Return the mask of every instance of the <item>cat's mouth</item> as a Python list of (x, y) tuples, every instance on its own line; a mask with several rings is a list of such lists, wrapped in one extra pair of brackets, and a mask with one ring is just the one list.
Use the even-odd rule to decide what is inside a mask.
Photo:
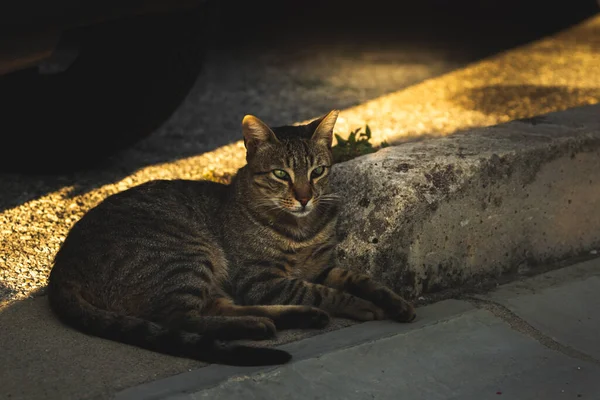
[(296, 217), (304, 217), (310, 214), (314, 209), (314, 202), (310, 201), (309, 200), (308, 204), (303, 205), (299, 204), (297, 204), (292, 208), (288, 208), (289, 212)]
[(290, 211), (294, 216), (299, 217), (304, 217), (310, 214), (312, 210), (312, 207), (308, 208), (309, 207), (301, 207), (303, 208), (298, 208)]
[(315, 202), (312, 200), (303, 205), (299, 203), (293, 204), (288, 203), (290, 202), (285, 202), (279, 203), (277, 208), (281, 210), (298, 218), (305, 217), (312, 213), (316, 206)]

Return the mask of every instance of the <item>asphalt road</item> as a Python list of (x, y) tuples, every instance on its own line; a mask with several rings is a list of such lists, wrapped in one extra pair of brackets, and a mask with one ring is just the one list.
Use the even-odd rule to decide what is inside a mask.
[[(52, 258), (70, 227), (84, 212), (108, 195), (149, 179), (174, 177), (224, 179), (243, 163), (243, 148), (238, 141), (242, 116), (251, 112), (273, 126), (315, 118), (332, 108), (344, 109), (338, 126), (339, 132), (346, 132), (368, 122), (376, 128), (376, 140), (395, 140), (399, 136), (447, 133), (471, 126), (490, 124), (597, 101), (600, 97), (597, 71), (600, 36), (597, 20), (538, 47), (535, 54), (526, 49), (511, 56), (468, 66), (481, 59), (566, 28), (590, 14), (564, 12), (562, 18), (544, 18), (536, 25), (528, 13), (513, 12), (513, 19), (469, 18), (457, 12), (447, 17), (445, 6), (436, 14), (391, 14), (379, 9), (385, 23), (377, 24), (372, 9), (363, 15), (354, 9), (350, 14), (326, 9), (314, 15), (302, 15), (292, 20), (245, 20), (243, 11), (238, 13), (230, 24), (265, 25), (270, 29), (250, 29), (247, 35), (225, 35), (210, 48), (205, 67), (188, 98), (171, 119), (147, 139), (117, 155), (95, 170), (55, 176), (0, 175), (0, 302), (24, 297), (45, 285)], [(216, 26), (217, 32), (238, 31), (227, 26)], [(430, 80), (452, 71), (456, 74)]]

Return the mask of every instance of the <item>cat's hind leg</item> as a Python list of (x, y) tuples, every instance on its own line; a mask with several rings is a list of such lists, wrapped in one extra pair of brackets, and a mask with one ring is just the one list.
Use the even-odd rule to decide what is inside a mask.
[(236, 340), (240, 339), (261, 340), (272, 338), (276, 333), (276, 327), (274, 321), (266, 316), (249, 314), (235, 314), (218, 311), (217, 305), (221, 303), (220, 297), (214, 298), (205, 292), (202, 296), (192, 296), (188, 294), (184, 297), (172, 297), (159, 309), (152, 313), (151, 319), (155, 322), (170, 328), (200, 334), (204, 336), (224, 340)]
[(201, 315), (196, 312), (191, 311), (183, 315), (160, 322), (171, 328), (202, 334), (203, 336), (221, 340), (239, 340), (243, 339), (254, 340), (265, 340), (275, 337), (276, 333), (276, 326), (273, 320), (267, 317), (249, 316), (229, 316)]
[(413, 305), (389, 288), (375, 281), (369, 276), (338, 267), (331, 267), (324, 270), (317, 276), (313, 279), (313, 283), (320, 284), (339, 290), (346, 292), (371, 302), (384, 311), (387, 317), (400, 322), (410, 322), (414, 320), (416, 315)]
[(318, 308), (314, 307), (298, 305), (251, 305), (247, 306), (234, 304), (233, 301), (227, 298), (222, 298), (215, 301), (213, 305), (215, 314), (230, 316), (234, 318), (249, 316), (268, 318), (274, 322), (277, 329), (308, 329), (312, 328), (319, 329), (328, 325), (330, 318), (326, 312)]

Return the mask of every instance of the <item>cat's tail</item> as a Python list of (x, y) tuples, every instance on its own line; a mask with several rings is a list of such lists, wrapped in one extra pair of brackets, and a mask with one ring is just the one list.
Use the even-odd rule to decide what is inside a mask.
[(50, 306), (56, 315), (66, 324), (88, 334), (169, 355), (194, 359), (205, 362), (241, 366), (254, 366), (283, 364), (291, 359), (291, 355), (285, 351), (271, 348), (255, 347), (216, 341), (212, 338), (193, 333), (171, 329), (150, 321), (135, 317), (127, 316), (98, 308), (84, 299), (77, 286), (62, 283), (58, 286), (51, 283), (48, 290), (48, 294)]

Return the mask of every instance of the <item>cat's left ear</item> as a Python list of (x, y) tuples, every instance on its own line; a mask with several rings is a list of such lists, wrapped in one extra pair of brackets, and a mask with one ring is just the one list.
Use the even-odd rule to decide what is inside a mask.
[(325, 145), (331, 150), (332, 144), (334, 127), (337, 120), (339, 114), (339, 110), (332, 110), (326, 115), (320, 119), (320, 121), (310, 140), (323, 145)]
[(247, 115), (243, 118), (242, 124), (242, 128), (244, 139), (244, 143), (247, 150), (247, 159), (253, 156), (259, 146), (268, 143), (274, 143), (279, 142), (273, 132), (265, 123), (255, 116)]

